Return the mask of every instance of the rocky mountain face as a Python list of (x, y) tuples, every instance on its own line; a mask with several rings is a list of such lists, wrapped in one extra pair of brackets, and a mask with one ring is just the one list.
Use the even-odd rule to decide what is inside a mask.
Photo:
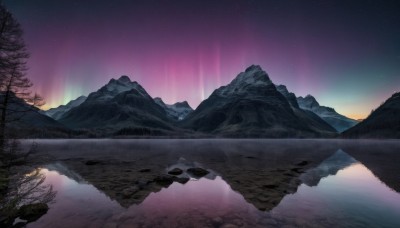
[(230, 84), (221, 87), (216, 90), (205, 100), (201, 103), (197, 109), (181, 122), (182, 127), (189, 128), (197, 131), (232, 137), (312, 137), (331, 136), (335, 134), (333, 129), (328, 125), (310, 125), (310, 119), (306, 113), (296, 111), (292, 108), (293, 104), (291, 104), (285, 96), (280, 93), (270, 79), (266, 72), (262, 70), (260, 66), (251, 65), (243, 72), (238, 75)]
[(336, 132), (336, 130), (330, 125), (314, 113), (308, 110), (304, 110), (300, 108), (296, 98), (295, 94), (287, 90), (286, 86), (282, 85), (278, 85), (280, 86), (276, 86), (277, 89), (288, 101), (296, 115), (302, 118), (305, 123), (312, 128), (318, 131), (318, 130), (323, 129), (327, 131)]
[(338, 113), (332, 108), (329, 107), (321, 106), (320, 105), (314, 97), (310, 95), (305, 96), (307, 97), (298, 97), (297, 100), (298, 103), (300, 108), (302, 109), (311, 111), (320, 117), (325, 121), (335, 128), (339, 133), (344, 131), (358, 124), (358, 121), (356, 120), (351, 119)]
[(179, 121), (180, 121), (187, 117), (186, 116), (192, 112), (193, 112), (193, 110), (190, 106), (187, 101), (179, 102), (176, 103), (171, 105), (167, 104), (165, 104), (161, 98), (157, 97), (155, 99), (154, 97), (155, 104), (156, 103), (165, 110), (169, 118)]
[(153, 98), (147, 93), (143, 87), (136, 82), (132, 82), (127, 76), (121, 76), (118, 80), (112, 79), (104, 86), (97, 91), (90, 94), (86, 100), (80, 105), (72, 109), (63, 115), (60, 122), (72, 128), (100, 129), (107, 131), (118, 132), (115, 134), (127, 134), (154, 135), (163, 134), (164, 131), (168, 131), (174, 128), (167, 122), (170, 122), (164, 109), (154, 102)]
[(65, 105), (61, 105), (55, 108), (52, 108), (46, 111), (42, 111), (42, 113), (56, 120), (60, 119), (61, 118), (63, 114), (67, 112), (73, 108), (78, 106), (83, 103), (86, 99), (88, 97), (82, 96), (81, 96), (73, 100), (72, 100)]
[(291, 106), (295, 109), (299, 109), (300, 108), (298, 103), (297, 100), (296, 95), (293, 93), (288, 91), (287, 87), (284, 85), (279, 85), (275, 87), (288, 101)]
[(368, 116), (367, 118), (357, 125), (342, 133), (344, 137), (355, 138), (400, 138), (400, 91), (394, 94), (379, 107)]

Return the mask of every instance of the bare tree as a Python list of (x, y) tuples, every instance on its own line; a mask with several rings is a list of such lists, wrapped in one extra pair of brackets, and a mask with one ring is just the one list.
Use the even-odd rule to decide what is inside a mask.
[[(56, 195), (56, 191), (54, 191), (52, 185), (46, 184), (44, 183), (45, 179), (45, 175), (38, 169), (31, 169), (27, 167), (11, 177), (10, 178), (9, 191), (4, 197), (0, 198), (0, 226), (7, 227), (13, 224), (15, 218), (23, 216), (23, 207), (39, 207), (45, 210), (34, 217), (37, 218), (47, 212), (48, 208), (47, 204), (53, 202)], [(24, 219), (30, 220), (30, 218), (26, 218)]]
[(6, 128), (8, 123), (20, 120), (24, 115), (27, 112), (35, 110), (34, 106), (40, 106), (44, 104), (43, 99), (38, 95), (31, 92), (32, 83), (26, 75), (27, 67), (27, 60), (29, 56), (25, 43), (22, 37), (23, 32), (20, 25), (6, 8), (0, 3), (0, 153), (3, 153), (6, 142)]

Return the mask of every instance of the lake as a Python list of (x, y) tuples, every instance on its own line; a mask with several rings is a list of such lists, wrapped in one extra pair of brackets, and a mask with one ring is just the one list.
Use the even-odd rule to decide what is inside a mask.
[[(46, 158), (42, 164), (38, 164), (40, 171), (46, 178), (44, 183), (53, 186), (56, 196), (47, 213), (36, 221), (29, 223), (29, 227), (231, 227), (400, 227), (400, 177), (399, 173), (400, 141), (392, 140), (379, 141), (375, 140), (325, 140), (211, 139), (194, 140), (164, 139), (155, 140), (137, 139), (127, 140), (107, 139), (103, 140), (36, 140), (40, 155)], [(191, 168), (200, 168), (208, 172), (200, 175), (189, 172)], [(167, 173), (177, 167), (182, 173), (171, 175)], [(26, 141), (24, 145), (29, 145), (30, 141)]]

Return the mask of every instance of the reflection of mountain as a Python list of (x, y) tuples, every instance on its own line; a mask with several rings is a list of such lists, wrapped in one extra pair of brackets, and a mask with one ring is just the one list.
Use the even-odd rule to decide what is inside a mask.
[[(107, 163), (103, 162), (93, 165), (88, 165), (84, 162), (78, 161), (65, 161), (62, 170), (56, 169), (57, 171), (66, 176), (75, 180), (74, 177), (78, 176), (83, 178), (85, 183), (89, 183), (112, 199), (118, 202), (123, 207), (127, 208), (131, 205), (136, 204), (140, 204), (151, 192), (159, 192), (163, 187), (167, 187), (174, 182), (172, 179), (162, 179), (163, 176), (153, 174), (153, 171), (141, 170), (131, 170), (130, 165), (113, 161)], [(71, 176), (71, 173), (76, 174)], [(158, 182), (155, 180), (159, 178)]]
[(398, 141), (375, 141), (371, 140), (369, 141), (363, 141), (363, 143), (352, 142), (348, 142), (343, 145), (343, 149), (358, 161), (368, 168), (375, 176), (389, 187), (394, 190), (400, 193), (400, 167), (399, 163), (400, 159), (400, 145)]
[(249, 150), (245, 150), (247, 154), (237, 157), (233, 154), (224, 158), (224, 162), (216, 164), (210, 164), (209, 167), (218, 172), (222, 177), (231, 187), (234, 191), (238, 192), (244, 197), (246, 201), (252, 204), (258, 209), (264, 211), (268, 211), (278, 205), (285, 195), (297, 192), (298, 187), (301, 183), (299, 176), (303, 173), (322, 161), (333, 152), (330, 148), (321, 149), (318, 153), (313, 153), (314, 150), (307, 145), (297, 147), (292, 147), (280, 148), (267, 146), (263, 149), (271, 153), (255, 152)]
[(60, 174), (65, 176), (77, 182), (78, 183), (86, 183), (86, 182), (80, 175), (73, 171), (69, 169), (64, 165), (60, 163), (56, 162), (58, 163), (49, 164), (44, 167), (50, 171), (56, 171)]
[(301, 181), (307, 185), (311, 187), (313, 186), (317, 186), (321, 179), (326, 177), (330, 175), (336, 175), (338, 171), (343, 169), (357, 162), (355, 159), (343, 151), (342, 150), (338, 150), (338, 151), (328, 158), (321, 163), (321, 164), (314, 168), (309, 170), (305, 173), (300, 176)]
[[(276, 206), (286, 194), (295, 192), (301, 183), (298, 177), (307, 170), (314, 167), (332, 154), (336, 149), (335, 145), (323, 145), (316, 141), (302, 141), (298, 143), (288, 145), (286, 140), (261, 141), (257, 140), (216, 140), (204, 141), (200, 140), (170, 141), (149, 141), (136, 142), (120, 141), (107, 142), (99, 141), (83, 144), (76, 141), (69, 141), (68, 148), (60, 147), (55, 148), (51, 145), (41, 145), (42, 151), (57, 151), (52, 154), (62, 160), (65, 165), (98, 189), (125, 207), (142, 202), (150, 193), (159, 191), (164, 187), (168, 187), (173, 181), (182, 183), (186, 181), (168, 177), (167, 170), (172, 169), (182, 156), (188, 161), (197, 161), (192, 164), (201, 164), (202, 167), (219, 175), (230, 185), (233, 190), (241, 194), (246, 200), (260, 210), (269, 210)], [(69, 151), (80, 151), (76, 158), (71, 158), (71, 153), (66, 157)], [(116, 142), (119, 150), (115, 150)], [(94, 162), (86, 163), (92, 159)]]

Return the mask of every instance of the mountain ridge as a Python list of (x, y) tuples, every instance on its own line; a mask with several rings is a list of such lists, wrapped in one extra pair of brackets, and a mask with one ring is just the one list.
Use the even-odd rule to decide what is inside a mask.
[(307, 126), (300, 120), (304, 118), (298, 116), (293, 110), (289, 102), (276, 88), (270, 79), (269, 76), (260, 66), (252, 65), (243, 72), (239, 73), (230, 83), (217, 89), (192, 112), (187, 118), (182, 121), (182, 127), (191, 129), (195, 131), (205, 132), (230, 137), (316, 137), (323, 135), (335, 134), (329, 129), (314, 129)]
[(311, 111), (320, 117), (329, 124), (333, 127), (340, 133), (358, 124), (358, 121), (352, 119), (338, 113), (333, 108), (324, 106), (321, 106), (318, 102), (313, 96), (309, 94), (305, 97), (297, 97), (297, 101), (299, 105), (300, 108)]
[(67, 104), (58, 106), (59, 107), (48, 109), (50, 110), (42, 111), (40, 112), (56, 120), (60, 119), (62, 116), (64, 114), (71, 109), (78, 106), (84, 102), (87, 98), (86, 96), (81, 96), (77, 98), (68, 102)]
[(376, 109), (364, 120), (354, 127), (342, 133), (342, 136), (346, 138), (400, 138), (400, 92), (395, 93)]

